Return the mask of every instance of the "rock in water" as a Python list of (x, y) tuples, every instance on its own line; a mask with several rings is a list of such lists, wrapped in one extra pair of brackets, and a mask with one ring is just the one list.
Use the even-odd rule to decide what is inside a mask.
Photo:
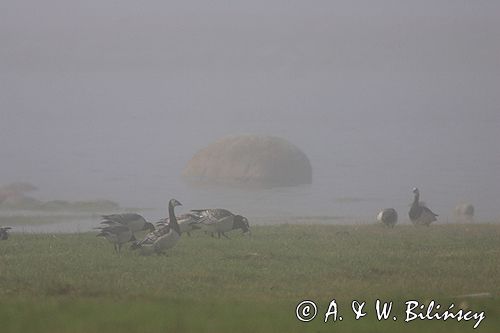
[(271, 187), (294, 186), (312, 183), (312, 169), (308, 157), (297, 147), (284, 139), (268, 136), (258, 136), (246, 135), (225, 138), (209, 145), (195, 154), (183, 170), (183, 178), (192, 185), (209, 185), (247, 187), (261, 187), (266, 188)]

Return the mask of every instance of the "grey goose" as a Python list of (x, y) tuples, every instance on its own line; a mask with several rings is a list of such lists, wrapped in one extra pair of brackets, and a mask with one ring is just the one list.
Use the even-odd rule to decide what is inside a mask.
[(414, 199), (412, 203), (411, 207), (409, 211), (409, 217), (411, 221), (414, 225), (420, 225), (429, 226), (433, 222), (437, 220), (438, 215), (433, 212), (427, 207), (419, 201), (420, 195), (419, 189), (415, 187), (413, 190), (414, 195)]
[(115, 252), (120, 253), (122, 245), (130, 241), (134, 241), (135, 237), (129, 227), (122, 225), (109, 225), (111, 226), (100, 227), (96, 228), (101, 230), (96, 236), (99, 237), (103, 237), (113, 244)]
[(0, 240), (7, 240), (9, 238), (9, 234), (8, 231), (13, 228), (9, 227), (0, 227)]
[(225, 209), (199, 209), (190, 211), (196, 216), (199, 225), (208, 233), (210, 233), (213, 237), (216, 232), (219, 239), (221, 235), (227, 238), (229, 238), (225, 233), (232, 230), (241, 229), (245, 233), (250, 232), (249, 222), (247, 218), (240, 215), (236, 215)]
[(397, 223), (398, 217), (397, 211), (393, 208), (387, 208), (382, 210), (381, 210), (377, 216), (377, 220), (386, 226), (393, 228), (396, 223)]
[(140, 231), (148, 230), (153, 231), (156, 229), (152, 223), (146, 221), (141, 215), (134, 213), (124, 213), (122, 214), (102, 215), (102, 220), (101, 224), (110, 226), (115, 225), (120, 225), (128, 227), (133, 233)]
[(475, 209), (473, 205), (469, 203), (459, 203), (454, 209), (453, 214), (456, 222), (463, 223), (470, 223), (474, 222), (474, 215)]
[(175, 199), (171, 199), (168, 204), (169, 220), (169, 224), (166, 224), (160, 228), (146, 235), (143, 240), (134, 243), (131, 248), (140, 250), (140, 254), (145, 255), (150, 255), (154, 253), (158, 254), (165, 253), (163, 252), (175, 246), (180, 238), (181, 232), (174, 210), (175, 206), (183, 205)]

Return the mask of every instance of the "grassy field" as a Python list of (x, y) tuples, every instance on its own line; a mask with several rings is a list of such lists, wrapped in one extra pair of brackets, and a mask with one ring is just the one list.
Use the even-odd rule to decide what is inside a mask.
[[(475, 332), (498, 332), (500, 325), (500, 224), (436, 225), (429, 228), (417, 228), (409, 225), (388, 229), (378, 225), (354, 226), (286, 225), (253, 227), (253, 237), (244, 237), (238, 231), (231, 234), (231, 240), (211, 238), (201, 233), (182, 238), (177, 246), (166, 256), (141, 257), (125, 248), (121, 255), (114, 254), (111, 244), (91, 233), (59, 235), (14, 234), (8, 241), (0, 242), (0, 332), (297, 332), (422, 332), (472, 332), (475, 321), (422, 321), (404, 322), (405, 300), (416, 300), (427, 303), (433, 299), (445, 309), (452, 303), (461, 308), (485, 313), (486, 317)], [(307, 324), (295, 318), (295, 306), (303, 299), (315, 300), (318, 307), (318, 316)], [(375, 316), (374, 303), (376, 299), (395, 302), (391, 320), (379, 322)], [(324, 323), (323, 318), (331, 299), (336, 299), (342, 321)], [(350, 305), (352, 300), (366, 301), (366, 317), (356, 321)], [(481, 297), (465, 296), (481, 293)]]

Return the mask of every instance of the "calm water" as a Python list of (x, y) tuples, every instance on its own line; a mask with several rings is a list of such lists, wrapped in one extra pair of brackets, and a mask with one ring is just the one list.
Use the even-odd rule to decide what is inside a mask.
[[(387, 1), (383, 4), (334, 1), (315, 6), (303, 3), (253, 1), (235, 6), (161, 2), (144, 6), (129, 2), (105, 7), (93, 0), (78, 5), (59, 3), (56, 8), (39, 4), (27, 11), (22, 4), (12, 3), (0, 15), (2, 48), (0, 52), (0, 184), (26, 180), (41, 188), (32, 194), (40, 199), (87, 200), (102, 198), (118, 201), (124, 207), (152, 208), (143, 214), (153, 220), (166, 215), (167, 201), (174, 196), (184, 204), (181, 212), (191, 208), (224, 207), (256, 219), (267, 216), (331, 216), (366, 221), (373, 220), (379, 208), (394, 207), (405, 220), (414, 185), (420, 188), (423, 201), (446, 221), (457, 202), (466, 201), (475, 204), (478, 220), (499, 219), (500, 171), (500, 61), (498, 4), (492, 2), (471, 8), (469, 2), (420, 2), (411, 5)], [(184, 166), (196, 151), (222, 137), (239, 134), (258, 134), (284, 137), (302, 149), (310, 158), (314, 174), (311, 186), (265, 190), (197, 189), (186, 187), (179, 178)]]
[[(475, 204), (478, 220), (490, 220), (499, 217), (498, 199), (500, 186), (500, 154), (497, 146), (500, 115), (488, 112), (475, 113), (436, 110), (419, 113), (399, 108), (401, 101), (388, 101), (371, 109), (356, 99), (341, 100), (343, 106), (352, 100), (353, 110), (315, 106), (314, 110), (297, 109), (269, 114), (264, 110), (249, 114), (238, 112), (234, 115), (226, 112), (200, 113), (198, 122), (195, 115), (152, 109), (141, 112), (127, 110), (110, 112), (102, 118), (96, 110), (88, 113), (46, 110), (42, 113), (24, 109), (26, 118), (20, 117), (13, 120), (16, 130), (6, 130), (10, 138), (1, 148), (4, 159), (4, 182), (22, 180), (36, 184), (41, 189), (32, 194), (41, 199), (82, 200), (100, 198), (115, 200), (125, 207), (150, 208), (142, 212), (147, 219), (155, 220), (166, 215), (166, 204), (173, 196), (184, 204), (179, 213), (192, 208), (225, 207), (264, 223), (260, 217), (321, 216), (340, 217), (350, 221), (372, 221), (380, 208), (395, 207), (404, 222), (412, 198), (411, 187), (419, 186), (424, 201), (446, 221), (457, 202), (466, 201)], [(293, 142), (309, 156), (313, 167), (313, 184), (308, 186), (262, 190), (214, 189), (197, 189), (186, 186), (180, 179), (182, 168), (196, 151), (220, 137), (245, 133), (281, 136)], [(53, 89), (61, 89), (70, 95), (78, 95), (78, 90), (101, 84), (101, 89), (117, 84), (115, 75), (100, 75), (84, 78), (54, 77), (48, 95), (54, 95)], [(75, 221), (71, 224), (29, 229), (37, 231), (69, 231), (84, 230), (96, 222), (95, 218)], [(41, 82), (47, 75), (25, 76), (19, 84), (35, 84), (44, 89)], [(138, 75), (152, 89), (162, 81)], [(324, 97), (321, 106), (336, 102)], [(53, 103), (62, 103), (58, 98), (69, 99), (68, 95), (56, 97)], [(66, 103), (85, 104), (85, 99)], [(123, 99), (133, 92), (124, 89)], [(379, 77), (367, 77), (373, 81)]]

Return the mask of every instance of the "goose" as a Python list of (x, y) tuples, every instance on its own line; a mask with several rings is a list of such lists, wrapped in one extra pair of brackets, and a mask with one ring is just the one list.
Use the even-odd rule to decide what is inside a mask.
[(409, 217), (412, 223), (416, 225), (422, 225), (429, 226), (433, 222), (437, 220), (438, 215), (433, 212), (427, 207), (419, 201), (420, 194), (418, 188), (415, 187), (413, 190), (414, 196), (414, 200), (409, 211)]
[(381, 210), (377, 216), (377, 220), (387, 226), (392, 228), (397, 223), (398, 217), (397, 211), (393, 208), (388, 208)]
[(199, 209), (190, 211), (196, 216), (198, 223), (206, 232), (211, 233), (212, 238), (216, 232), (219, 239), (222, 234), (225, 238), (230, 238), (224, 233), (236, 229), (242, 229), (243, 233), (250, 232), (249, 222), (247, 218), (240, 215), (236, 215), (225, 209)]
[(95, 235), (98, 237), (105, 237), (109, 242), (113, 243), (115, 252), (120, 253), (122, 245), (130, 241), (134, 241), (135, 237), (133, 233), (129, 227), (122, 225), (116, 224), (118, 225), (113, 225), (102, 227), (96, 228), (101, 230), (99, 234)]
[(9, 237), (8, 229), (9, 230), (13, 228), (9, 227), (0, 227), (0, 240), (7, 240)]
[(150, 232), (155, 230), (155, 226), (151, 223), (146, 221), (141, 215), (134, 213), (123, 213), (125, 214), (120, 214), (102, 215), (103, 221), (100, 223), (108, 226), (119, 225), (128, 227), (131, 231), (133, 233), (140, 231), (149, 230)]
[(176, 245), (176, 244), (180, 238), (181, 232), (174, 210), (175, 206), (183, 205), (175, 199), (171, 199), (168, 206), (169, 216), (169, 223), (158, 229), (146, 235), (144, 239), (139, 242), (134, 243), (131, 248), (134, 249), (140, 249), (140, 253), (143, 255), (149, 255), (155, 253), (160, 254)]
[[(185, 233), (189, 236), (191, 236), (190, 232), (193, 231), (201, 229), (197, 221), (197, 217), (193, 214), (189, 213), (185, 214), (182, 214), (176, 217), (180, 228), (181, 234)], [(167, 217), (157, 222), (157, 226), (161, 228), (166, 227), (170, 222), (170, 221), (169, 217)]]
[(470, 223), (474, 222), (474, 210), (475, 210), (473, 205), (469, 203), (459, 203), (455, 208), (453, 214), (455, 218), (456, 222), (463, 223)]

